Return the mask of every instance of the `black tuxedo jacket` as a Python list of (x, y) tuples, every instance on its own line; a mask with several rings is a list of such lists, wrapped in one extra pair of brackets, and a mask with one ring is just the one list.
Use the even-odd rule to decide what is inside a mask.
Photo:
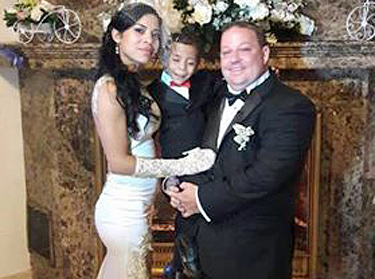
[[(270, 77), (247, 97), (244, 107), (239, 111), (226, 131), (225, 135), (217, 151), (217, 159), (212, 169), (204, 173), (189, 178), (189, 180), (198, 184), (198, 196), (204, 210), (211, 219), (211, 223), (200, 218), (197, 238), (202, 268), (209, 278), (218, 279), (234, 278), (239, 279), (290, 279), (293, 244), (292, 229), (293, 220), (295, 185), (301, 171), (304, 158), (312, 137), (315, 119), (315, 111), (312, 102), (305, 96), (281, 83), (272, 73)], [(222, 111), (224, 103), (223, 98), (219, 98), (213, 102), (204, 140), (205, 145), (216, 147), (216, 143)], [(251, 128), (255, 134), (250, 136), (243, 150), (235, 138), (241, 134), (232, 128), (235, 123)], [(221, 96), (227, 86), (223, 85), (217, 95)]]
[(182, 156), (182, 152), (189, 150), (200, 145), (202, 140), (206, 125), (207, 119), (207, 108), (213, 98), (215, 77), (211, 73), (204, 71), (200, 71), (191, 76), (191, 86), (189, 90), (190, 99), (188, 100), (175, 92), (170, 87), (159, 80), (155, 80), (149, 87), (149, 91), (158, 103), (161, 109), (162, 115), (162, 121), (159, 136), (159, 140), (161, 148), (162, 158), (177, 158)]

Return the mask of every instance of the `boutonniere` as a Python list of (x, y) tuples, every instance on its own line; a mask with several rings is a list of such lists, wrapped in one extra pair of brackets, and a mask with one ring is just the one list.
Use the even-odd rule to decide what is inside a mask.
[(237, 149), (238, 151), (245, 150), (246, 146), (246, 145), (249, 141), (251, 136), (255, 134), (254, 130), (249, 126), (247, 127), (241, 124), (237, 123), (236, 122), (233, 126), (233, 130), (234, 129), (236, 134), (234, 138), (233, 138), (235, 142), (239, 145)]

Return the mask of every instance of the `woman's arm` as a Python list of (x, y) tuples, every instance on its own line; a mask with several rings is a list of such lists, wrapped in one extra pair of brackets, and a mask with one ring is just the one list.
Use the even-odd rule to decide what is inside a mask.
[(98, 84), (94, 89), (92, 103), (92, 107), (96, 128), (104, 150), (108, 164), (108, 168), (110, 172), (127, 175), (132, 175), (138, 177), (164, 177), (174, 175), (183, 175), (199, 173), (208, 169), (212, 166), (215, 160), (216, 156), (215, 152), (210, 149), (204, 149), (196, 148), (188, 152), (186, 156), (180, 159), (154, 159), (135, 157), (128, 153), (128, 140), (126, 118), (125, 112), (118, 102), (116, 96), (116, 86), (112, 80), (108, 80)]
[(108, 164), (108, 168), (110, 172), (128, 175), (134, 174), (135, 168), (135, 158), (128, 153), (128, 135), (126, 117), (124, 109), (120, 105), (116, 97), (116, 86), (113, 80), (109, 79), (104, 82), (97, 84), (94, 90), (92, 103), (93, 113), (96, 129), (102, 145), (106, 158)]

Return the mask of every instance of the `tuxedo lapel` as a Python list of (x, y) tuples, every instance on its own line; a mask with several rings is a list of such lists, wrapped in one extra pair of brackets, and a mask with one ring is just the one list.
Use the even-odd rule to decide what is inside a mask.
[(191, 78), (191, 86), (189, 90), (189, 97), (191, 104), (189, 108), (190, 109), (194, 109), (202, 105), (202, 103), (206, 102), (207, 95), (209, 90), (212, 90), (211, 85), (207, 79), (207, 77), (202, 77), (202, 75), (196, 74)]
[[(217, 139), (219, 132), (221, 119), (224, 107), (225, 102), (225, 98), (217, 98), (213, 101), (209, 115), (209, 121), (207, 125), (205, 130), (205, 134), (202, 146), (214, 148), (212, 149), (216, 150), (217, 148)], [(218, 92), (218, 94), (222, 95), (222, 92)]]
[[(232, 125), (238, 122), (240, 122), (254, 111), (255, 108), (261, 103), (262, 99), (260, 95), (255, 92), (252, 92), (246, 99), (244, 106), (241, 109), (235, 116), (232, 121), (228, 128), (230, 128), (231, 130)], [(226, 134), (228, 131), (227, 129)]]
[(196, 107), (199, 105), (201, 97), (201, 92), (202, 88), (199, 88), (199, 84), (198, 82), (194, 82), (194, 80), (192, 80), (192, 84), (190, 88), (189, 89), (189, 98), (190, 104), (189, 109), (191, 109)]
[(264, 98), (266, 98), (271, 91), (271, 90), (275, 83), (275, 78), (272, 73), (271, 75), (264, 83), (252, 90), (247, 98), (246, 98), (244, 106), (241, 109), (235, 116), (233, 119), (225, 132), (224, 137), (231, 131), (233, 124), (243, 121), (246, 118), (259, 106)]

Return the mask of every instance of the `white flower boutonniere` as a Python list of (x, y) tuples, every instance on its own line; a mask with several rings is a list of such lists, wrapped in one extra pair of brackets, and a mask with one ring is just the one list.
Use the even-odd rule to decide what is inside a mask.
[(251, 136), (255, 134), (254, 130), (249, 126), (247, 127), (241, 124), (237, 123), (236, 122), (233, 126), (234, 130), (235, 130), (236, 136), (233, 138), (236, 143), (239, 144), (239, 145), (237, 149), (238, 151), (245, 150), (246, 146), (246, 145), (249, 141)]

